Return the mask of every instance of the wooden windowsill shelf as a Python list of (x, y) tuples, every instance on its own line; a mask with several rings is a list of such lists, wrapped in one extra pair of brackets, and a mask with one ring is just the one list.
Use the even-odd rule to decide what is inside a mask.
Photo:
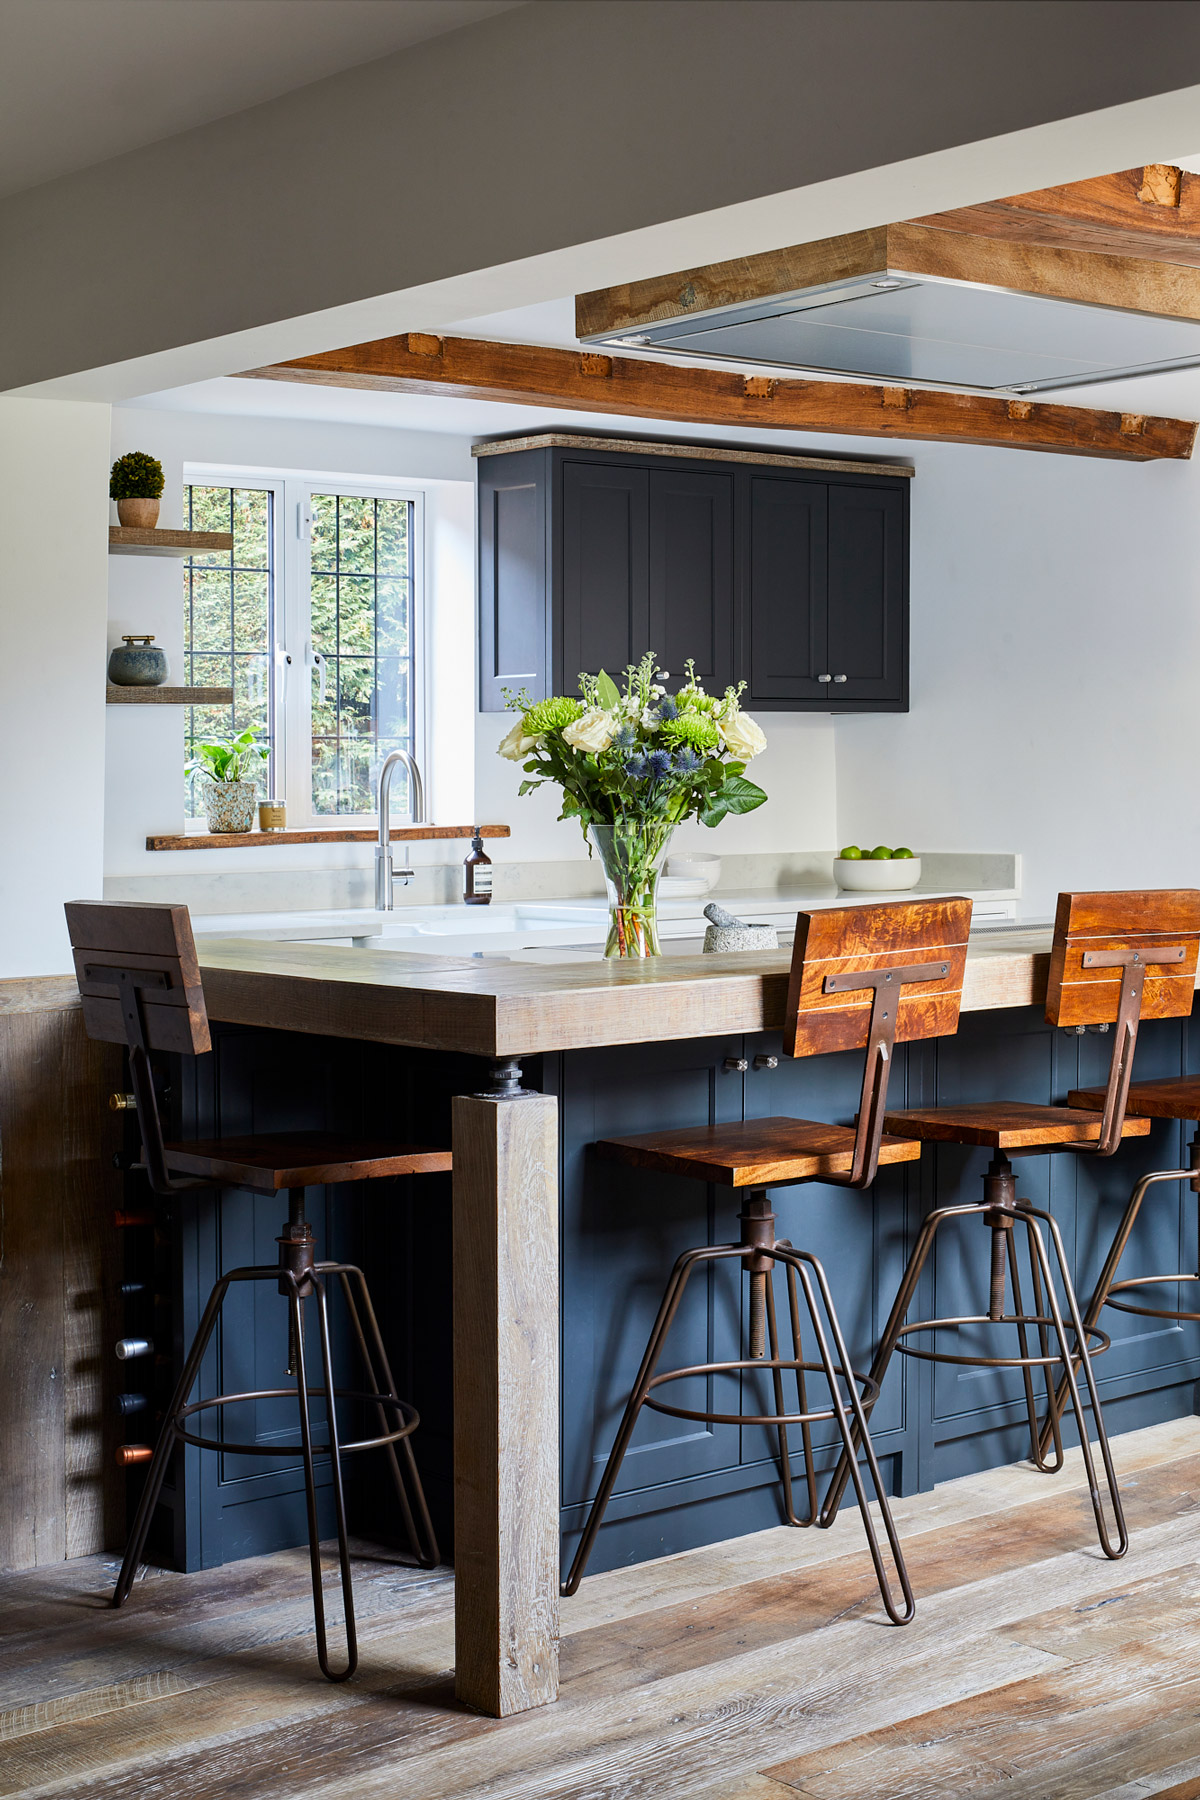
[[(184, 834), (147, 836), (146, 844), (147, 851), (168, 851), (266, 847), (270, 846), (359, 843), (375, 843), (378, 837), (378, 829), (344, 829), (333, 828), (221, 834), (202, 832)], [(423, 841), (449, 839), (469, 840), (477, 828), (473, 825), (441, 826), (421, 824), (403, 827), (393, 827), (390, 834), (392, 841)], [(511, 829), (505, 825), (483, 825), (478, 828), (482, 838), (509, 838)]]
[(206, 705), (229, 706), (233, 705), (233, 689), (224, 687), (121, 686), (110, 682), (106, 688), (106, 703), (112, 705)]
[(153, 555), (176, 557), (233, 551), (233, 533), (155, 528), (109, 526), (109, 554)]

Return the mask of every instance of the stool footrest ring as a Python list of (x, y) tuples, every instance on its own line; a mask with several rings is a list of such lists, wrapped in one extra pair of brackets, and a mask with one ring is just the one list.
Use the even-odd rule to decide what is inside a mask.
[(1145, 1286), (1190, 1283), (1195, 1284), (1200, 1282), (1200, 1275), (1181, 1273), (1127, 1279), (1113, 1284), (1106, 1295), (1105, 1304), (1127, 1313), (1176, 1321), (1200, 1321), (1200, 1312), (1140, 1306), (1128, 1300), (1118, 1300), (1111, 1297), (1116, 1293)]
[[(1055, 1319), (1038, 1315), (1012, 1315), (996, 1320), (985, 1314), (917, 1322), (904, 1326), (897, 1335), (896, 1352), (931, 1362), (986, 1368), (1014, 1368), (1051, 1367), (1061, 1364), (1063, 1355), (988, 1357), (973, 1355), (956, 1355), (938, 1350), (926, 1350), (900, 1341), (909, 1333), (959, 1329), (968, 1326), (1021, 1326), (1055, 1330)], [(1098, 1355), (1110, 1347), (1111, 1337), (1096, 1326), (1086, 1328), (1086, 1335), (1095, 1341), (1089, 1348), (1089, 1355)]]
[[(281, 1388), (218, 1396), (190, 1403), (175, 1414), (171, 1424), (177, 1438), (198, 1448), (235, 1454), (270, 1456), (303, 1454), (303, 1444), (270, 1444), (232, 1442), (217, 1438), (204, 1438), (183, 1429), (179, 1421), (206, 1410), (266, 1399), (295, 1399), (296, 1387)], [(395, 1396), (345, 1389), (335, 1389), (335, 1398), (356, 1400), (391, 1410), (399, 1416), (401, 1423), (396, 1429), (371, 1438), (338, 1443), (339, 1454), (383, 1447), (408, 1437), (420, 1422), (415, 1407)], [(309, 1397), (324, 1400), (326, 1396), (324, 1387), (311, 1387), (306, 1390)], [(313, 1445), (315, 1453), (329, 1455), (329, 1446)]]
[[(824, 1367), (819, 1363), (763, 1357), (692, 1366), (655, 1376), (648, 1384), (644, 1405), (663, 1414), (700, 1422), (755, 1426), (799, 1425), (835, 1419), (837, 1414), (832, 1406), (801, 1412), (768, 1415), (736, 1413), (731, 1414), (677, 1407), (651, 1397), (651, 1390), (665, 1383), (691, 1377), (702, 1377), (745, 1370), (795, 1372), (825, 1376)], [(861, 1387), (861, 1399), (864, 1406), (872, 1406), (879, 1393), (879, 1386), (871, 1377), (851, 1370), (848, 1377)]]

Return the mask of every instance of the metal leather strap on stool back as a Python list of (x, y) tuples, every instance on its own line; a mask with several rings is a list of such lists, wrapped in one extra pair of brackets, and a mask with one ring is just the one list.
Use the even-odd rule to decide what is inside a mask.
[(965, 897), (839, 907), (798, 914), (782, 1043), (786, 1054), (795, 1057), (866, 1048), (866, 1057), (852, 1168), (846, 1176), (830, 1178), (836, 1183), (858, 1188), (870, 1184), (876, 1171), (894, 1042), (954, 1034), (958, 1025), (972, 905)]
[(169, 1177), (166, 1167), (162, 1133), (149, 1057), (150, 1050), (196, 1055), (211, 1051), (211, 1041), (192, 929), (186, 905), (80, 902), (64, 906), (87, 1033), (93, 1039), (126, 1044), (147, 1170), (154, 1191), (167, 1193), (198, 1184)]
[(1111, 1155), (1120, 1141), (1140, 1020), (1187, 1016), (1193, 1007), (1200, 936), (1200, 890), (1154, 890), (1146, 891), (1064, 893), (1059, 895), (1044, 1014), (1048, 1023), (1081, 1032), (1088, 1027), (1116, 1026), (1099, 1141), (1092, 1147), (1095, 1154)]

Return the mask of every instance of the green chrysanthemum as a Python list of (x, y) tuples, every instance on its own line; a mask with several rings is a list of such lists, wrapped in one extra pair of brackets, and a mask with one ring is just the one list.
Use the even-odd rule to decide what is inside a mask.
[(718, 731), (714, 720), (703, 711), (684, 711), (675, 719), (664, 721), (659, 728), (660, 734), (668, 743), (678, 746), (686, 744), (698, 752), (714, 748), (718, 742)]
[(523, 726), (525, 734), (530, 737), (539, 737), (552, 730), (561, 730), (579, 718), (585, 709), (579, 700), (567, 697), (555, 696), (535, 703), (523, 716)]

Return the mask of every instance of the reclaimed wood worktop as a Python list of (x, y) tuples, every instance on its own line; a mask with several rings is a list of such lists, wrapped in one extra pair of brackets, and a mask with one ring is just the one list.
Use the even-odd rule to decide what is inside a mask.
[[(222, 1021), (495, 1057), (776, 1029), (782, 1023), (791, 951), (664, 957), (645, 962), (512, 963), (306, 943), (203, 938), (198, 946), (209, 1014)], [(1024, 1006), (1044, 1001), (1051, 935), (1049, 928), (988, 932), (971, 942), (962, 1005), (964, 1011)]]

